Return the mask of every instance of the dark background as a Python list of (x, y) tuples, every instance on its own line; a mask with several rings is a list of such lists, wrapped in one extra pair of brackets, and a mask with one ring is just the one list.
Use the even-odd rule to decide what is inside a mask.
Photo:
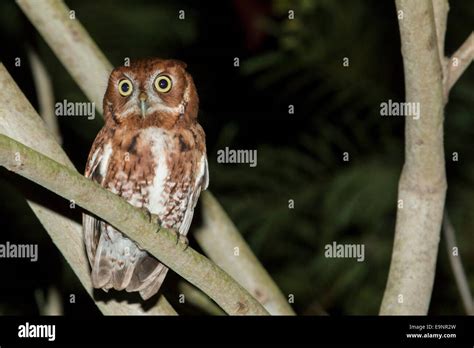
[[(403, 69), (394, 1), (323, 1), (174, 1), (71, 1), (67, 4), (114, 66), (122, 65), (125, 57), (135, 58), (153, 56), (184, 60), (194, 78), (200, 98), (200, 122), (206, 131), (210, 173), (210, 187), (261, 261), (285, 294), (294, 294), (297, 314), (377, 314), (387, 279), (395, 224), (397, 183), (403, 162), (403, 117), (380, 117), (380, 103), (389, 100), (404, 101)], [(0, 259), (0, 314), (39, 314), (38, 294), (54, 287), (60, 292), (66, 315), (100, 314), (25, 202), (23, 194), (50, 201), (52, 206), (65, 210), (70, 204), (2, 170), (0, 174), (0, 243), (39, 243), (39, 261)], [(471, 66), (452, 90), (446, 111), (445, 142), (448, 182), (447, 207), (456, 230), (459, 248), (472, 290), (474, 283), (474, 240), (471, 213), (474, 209), (473, 159), (474, 99), (474, 70)], [(56, 101), (88, 101), (78, 87), (14, 2), (1, 2), (0, 7), (0, 58), (32, 104), (37, 107), (36, 94), (26, 54), (28, 45), (37, 50), (52, 77)], [(91, 144), (102, 123), (100, 116), (92, 121), (84, 117), (59, 117), (64, 149), (82, 173)], [(430, 314), (464, 314), (447, 257), (445, 242), (441, 240)], [(474, 6), (470, 0), (451, 1), (446, 42), (447, 53), (451, 54), (473, 30)], [(365, 261), (360, 263), (352, 259), (328, 259), (324, 257), (324, 246), (333, 242), (365, 244)], [(217, 164), (216, 153), (227, 146), (234, 149), (258, 149), (258, 166), (252, 169), (247, 164)], [(197, 314), (200, 310), (177, 304), (177, 276), (171, 275), (165, 283), (164, 292), (180, 313)], [(186, 20), (178, 20), (178, 10), (186, 10)], [(22, 67), (14, 67), (14, 57), (22, 57)], [(66, 212), (79, 219), (81, 210), (77, 209)], [(76, 294), (76, 304), (68, 303), (69, 294)], [(288, 20), (289, 9), (295, 10), (295, 20)], [(288, 115), (289, 104), (295, 105), (295, 115)], [(453, 151), (459, 153), (459, 162), (451, 161)], [(349, 68), (342, 65), (343, 57), (351, 59)], [(288, 199), (295, 200), (295, 209), (288, 209)], [(343, 152), (349, 152), (350, 162), (343, 162)], [(234, 57), (240, 57), (240, 67), (234, 67)]]

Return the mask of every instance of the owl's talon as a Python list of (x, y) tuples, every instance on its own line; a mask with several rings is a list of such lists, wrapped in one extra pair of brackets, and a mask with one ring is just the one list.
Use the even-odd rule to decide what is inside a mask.
[(149, 222), (157, 225), (160, 226), (158, 230), (158, 232), (161, 228), (162, 221), (161, 220), (157, 214), (150, 213), (148, 209), (144, 208), (141, 208), (144, 212), (147, 217)]
[(183, 244), (184, 242), (185, 246), (183, 250), (184, 252), (189, 246), (189, 241), (187, 237), (183, 235), (180, 234), (180, 238)]
[(189, 241), (187, 237), (183, 235), (176, 231), (175, 230), (176, 236), (176, 245), (181, 242), (181, 243), (185, 244), (185, 249), (184, 247), (183, 251), (187, 249), (189, 245)]

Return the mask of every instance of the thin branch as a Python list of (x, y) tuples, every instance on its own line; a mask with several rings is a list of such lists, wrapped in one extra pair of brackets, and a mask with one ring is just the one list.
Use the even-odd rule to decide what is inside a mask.
[(455, 231), (447, 213), (445, 213), (443, 225), (443, 230), (446, 242), (446, 246), (449, 260), (456, 282), (462, 301), (466, 314), (470, 315), (474, 315), (474, 305), (472, 295), (470, 291), (469, 284), (466, 276), (464, 270), (459, 252), (459, 249), (456, 254), (454, 249), (458, 249), (455, 234)]
[(229, 273), (261, 303), (265, 306), (269, 313), (276, 315), (293, 315), (295, 314), (288, 302), (274, 282), (255, 256), (250, 248), (223, 209), (211, 193), (203, 191), (201, 199), (203, 207), (203, 226), (195, 231), (194, 235), (199, 244), (208, 256), (221, 267)]
[(447, 62), (445, 90), (445, 95), (447, 96), (454, 85), (470, 64), (474, 59), (474, 32), (469, 35), (469, 36), (461, 46), (451, 57)]
[(215, 304), (208, 296), (201, 291), (185, 281), (181, 281), (178, 285), (178, 289), (180, 293), (184, 295), (186, 304), (187, 302), (203, 310), (207, 313), (211, 315), (221, 316), (225, 314), (220, 307)]
[[(101, 112), (101, 105), (107, 79), (111, 69), (111, 65), (93, 41), (77, 19), (71, 20), (69, 16), (70, 10), (62, 1), (56, 0), (37, 1), (33, 0), (17, 0), (18, 4), (50, 46), (84, 92), (90, 100), (95, 102), (97, 109)], [(217, 207), (220, 213), (211, 219), (206, 217), (211, 215), (207, 211), (207, 203), (203, 203), (203, 212), (208, 224), (200, 230), (198, 241), (200, 245), (211, 257), (219, 257), (218, 264), (233, 277), (241, 281), (243, 286), (257, 298), (265, 301), (265, 306), (271, 314), (281, 314), (285, 315), (294, 314), (283, 295), (253, 254), (217, 201), (213, 200), (210, 208)], [(222, 252), (220, 248), (222, 244), (238, 247), (244, 251), (239, 258), (225, 257), (220, 257)], [(219, 243), (215, 242), (215, 231), (219, 231)], [(249, 266), (249, 271), (245, 268)]]
[(42, 61), (33, 48), (28, 48), (28, 54), (30, 63), (37, 96), (38, 99), (39, 113), (45, 122), (47, 127), (51, 132), (60, 145), (62, 141), (58, 125), (58, 121), (55, 114), (54, 99), (54, 93), (52, 83), (49, 75)]
[[(2, 64), (0, 64), (0, 113), (0, 133), (15, 139), (73, 169), (73, 164), (46, 128), (44, 122), (31, 105), (8, 73)], [(81, 226), (77, 223), (40, 204), (31, 201), (27, 202), (51, 238), (73, 270), (88, 293), (93, 299), (93, 292), (88, 261), (84, 249)], [(127, 314), (132, 315), (140, 315), (144, 314), (155, 315), (175, 315), (177, 314), (162, 295), (157, 304), (152, 308), (145, 312), (139, 303), (116, 302), (113, 298), (105, 303), (101, 301), (95, 303), (104, 314), (109, 315)]]
[(442, 70), (439, 57), (438, 43), (432, 0), (396, 0), (396, 8), (405, 15), (399, 21), (404, 66), (406, 102), (419, 103), (420, 109), (419, 118), (405, 117), (405, 161), (399, 183), (398, 192), (398, 206), (395, 236), (389, 275), (379, 314), (427, 315), (433, 286), (447, 184), (446, 179), (443, 140), (443, 111), (444, 107), (442, 79)]
[(40, 315), (53, 316), (58, 316), (64, 314), (62, 303), (61, 296), (59, 292), (55, 287), (52, 286), (47, 289), (43, 291), (42, 289), (36, 289), (34, 293), (35, 298), (39, 309)]
[(256, 300), (239, 284), (219, 267), (205, 257), (183, 243), (177, 244), (176, 232), (153, 224), (142, 210), (134, 207), (120, 197), (81, 175), (77, 172), (59, 163), (4, 135), (0, 135), (0, 164), (6, 168), (34, 182), (63, 197), (73, 201), (80, 206), (111, 224), (136, 242), (142, 249), (146, 250), (170, 268), (203, 291), (229, 314), (236, 315), (248, 314), (253, 315), (267, 315), (268, 313), (260, 303)]
[(447, 104), (449, 93), (453, 86), (474, 59), (474, 32), (470, 34), (463, 44), (461, 46), (450, 58), (446, 57), (444, 53), (446, 28), (447, 22), (447, 17), (449, 10), (449, 5), (448, 0), (432, 0), (437, 34), (439, 57), (443, 73), (444, 100)]

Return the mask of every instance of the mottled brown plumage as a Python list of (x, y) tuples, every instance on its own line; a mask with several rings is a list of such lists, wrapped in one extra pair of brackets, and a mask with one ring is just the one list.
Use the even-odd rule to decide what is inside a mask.
[[(85, 175), (109, 190), (121, 196), (134, 206), (147, 209), (150, 213), (158, 216), (164, 227), (176, 229), (181, 235), (186, 235), (190, 226), (194, 209), (201, 191), (208, 187), (208, 174), (204, 131), (197, 122), (198, 98), (192, 77), (186, 72), (184, 63), (175, 60), (146, 59), (133, 62), (129, 67), (119, 67), (112, 71), (104, 98), (104, 110), (105, 124), (93, 143), (87, 163)], [(92, 269), (92, 281), (95, 288), (139, 291), (143, 299), (148, 299), (159, 290), (168, 269), (152, 256), (142, 250), (132, 241), (111, 226), (84, 213), (83, 227), (87, 252)]]

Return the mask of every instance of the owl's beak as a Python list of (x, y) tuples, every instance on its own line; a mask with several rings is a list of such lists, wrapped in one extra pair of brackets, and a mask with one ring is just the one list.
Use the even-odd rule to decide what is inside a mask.
[(140, 104), (141, 113), (143, 118), (147, 117), (146, 116), (146, 109), (148, 108), (147, 99), (147, 95), (145, 92), (141, 92), (139, 96)]

